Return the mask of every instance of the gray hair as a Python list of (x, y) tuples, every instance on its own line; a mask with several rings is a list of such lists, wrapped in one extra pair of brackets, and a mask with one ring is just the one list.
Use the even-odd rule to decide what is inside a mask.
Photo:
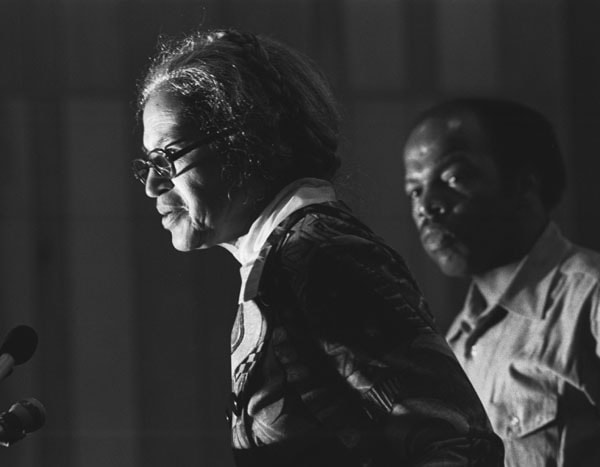
[(139, 117), (150, 96), (160, 91), (171, 93), (183, 104), (184, 117), (206, 134), (227, 134), (212, 143), (222, 160), (224, 178), (234, 187), (241, 187), (248, 179), (257, 177), (265, 183), (269, 197), (288, 183), (301, 177), (313, 177), (331, 180), (341, 163), (337, 153), (339, 130), (339, 113), (330, 87), (324, 76), (310, 60), (284, 44), (263, 36), (232, 30), (217, 30), (191, 34), (178, 41), (161, 40), (159, 51), (139, 85), (137, 107)]

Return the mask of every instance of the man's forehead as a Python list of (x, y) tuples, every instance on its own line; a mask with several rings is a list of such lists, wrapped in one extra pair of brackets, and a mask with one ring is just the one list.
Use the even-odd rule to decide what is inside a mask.
[(446, 121), (446, 126), (449, 131), (457, 131), (461, 129), (463, 127), (464, 123), (464, 119), (459, 116), (455, 116), (448, 118)]
[(441, 114), (432, 115), (424, 119), (418, 126), (413, 133), (421, 143), (426, 143), (430, 141), (438, 141), (442, 140), (447, 144), (455, 144), (478, 145), (482, 144), (486, 139), (486, 133), (479, 117), (473, 112), (466, 110), (457, 110), (455, 111), (447, 111)]
[(441, 163), (446, 164), (450, 161), (455, 161), (475, 158), (479, 160), (490, 157), (488, 140), (485, 133), (484, 128), (478, 117), (473, 112), (461, 112), (457, 111), (429, 116), (416, 126), (405, 149), (404, 160), (407, 175), (412, 175), (429, 170)]

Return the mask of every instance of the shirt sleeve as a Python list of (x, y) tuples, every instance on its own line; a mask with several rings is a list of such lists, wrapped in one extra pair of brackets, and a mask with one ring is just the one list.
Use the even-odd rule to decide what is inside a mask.
[(383, 244), (353, 235), (345, 235), (321, 244), (308, 254), (288, 256), (284, 266), (288, 272), (311, 338), (326, 356), (328, 362), (350, 387), (360, 395), (361, 402), (373, 418), (377, 434), (390, 448), (395, 461), (388, 465), (440, 466), (502, 466), (503, 448), (500, 440), (492, 431), (482, 406), (472, 387), (446, 342), (436, 330), (425, 301), (401, 257)]
[(600, 358), (600, 284), (596, 284), (596, 285), (593, 289), (591, 296), (591, 302), (590, 325), (591, 331), (593, 336), (595, 340), (595, 347), (596, 355)]

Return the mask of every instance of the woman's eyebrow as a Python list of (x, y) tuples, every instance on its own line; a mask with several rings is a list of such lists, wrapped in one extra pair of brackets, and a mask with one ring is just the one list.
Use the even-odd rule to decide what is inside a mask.
[(179, 144), (185, 141), (185, 138), (180, 138), (166, 144), (164, 143), (170, 139), (168, 136), (161, 138), (157, 141), (157, 146), (151, 149), (146, 148), (145, 145), (142, 144), (141, 148), (142, 152), (148, 155), (152, 152), (159, 150), (164, 150), (169, 148), (174, 145)]

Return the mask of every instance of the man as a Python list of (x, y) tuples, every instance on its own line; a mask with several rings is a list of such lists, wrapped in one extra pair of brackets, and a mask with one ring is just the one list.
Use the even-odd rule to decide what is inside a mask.
[(505, 443), (507, 466), (600, 466), (600, 255), (574, 245), (564, 238), (550, 216), (565, 187), (565, 173), (554, 131), (546, 119), (530, 108), (508, 101), (485, 99), (460, 99), (441, 104), (425, 112), (410, 132), (405, 148), (406, 190), (412, 205), (412, 214), (425, 250), (446, 275), (468, 277), (472, 280), (463, 309), (448, 331), (447, 338), (481, 398), (496, 431)]

